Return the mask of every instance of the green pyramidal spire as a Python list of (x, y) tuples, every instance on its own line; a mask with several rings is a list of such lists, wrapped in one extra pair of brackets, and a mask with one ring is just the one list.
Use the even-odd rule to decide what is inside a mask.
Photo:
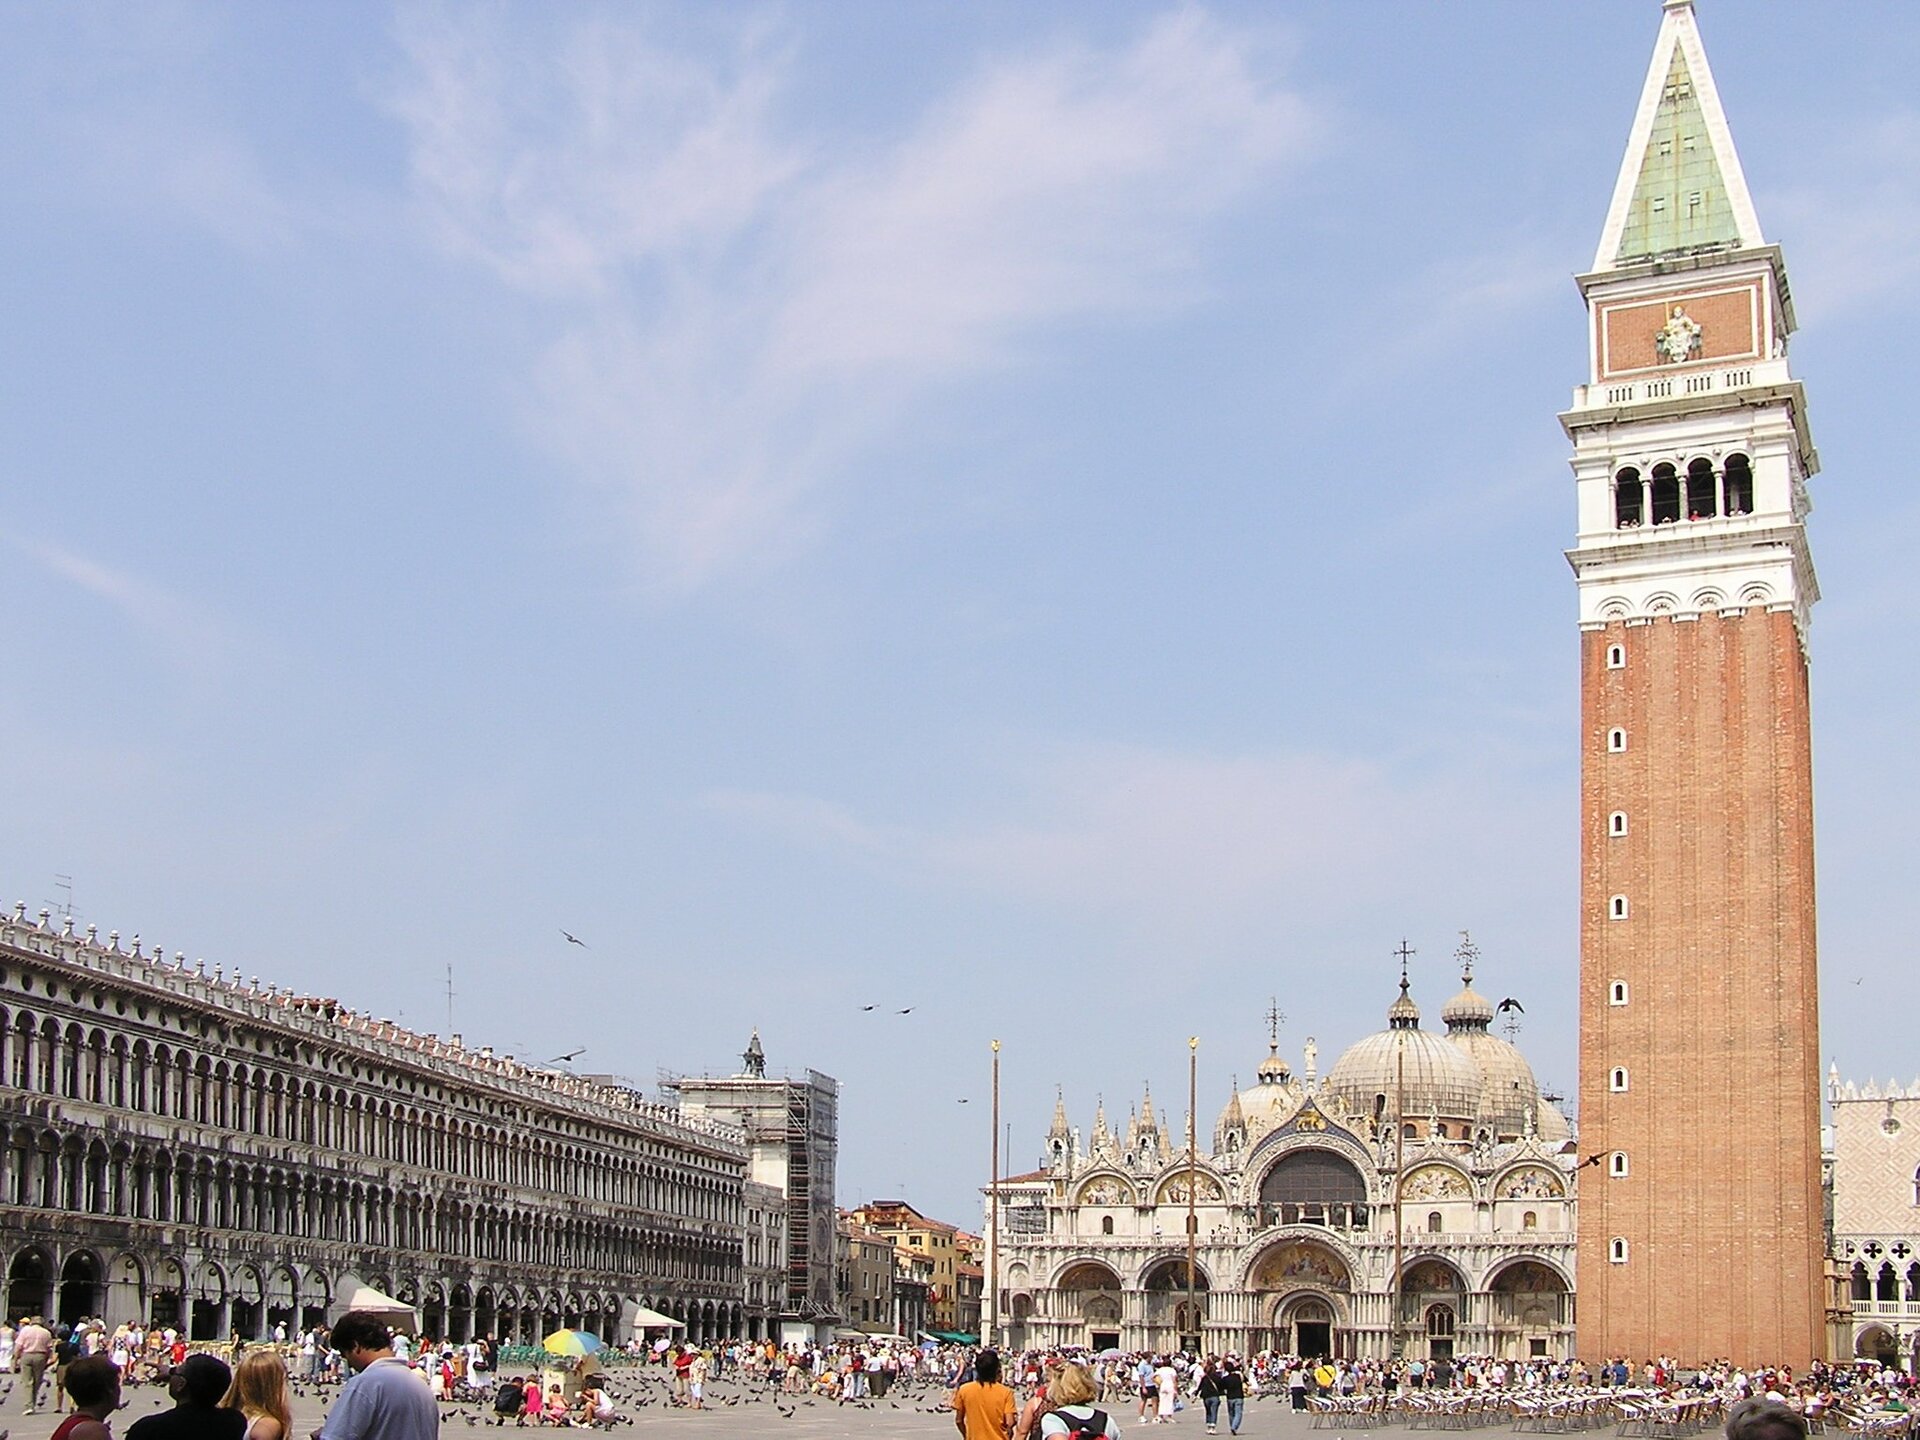
[(1699, 99), (1683, 53), (1675, 47), (1614, 260), (1621, 265), (1674, 253), (1737, 247), (1741, 239), (1727, 189), (1708, 134)]
[(1764, 243), (1688, 0), (1669, 0), (1595, 263), (1595, 270), (1615, 269), (1660, 259), (1743, 248)]

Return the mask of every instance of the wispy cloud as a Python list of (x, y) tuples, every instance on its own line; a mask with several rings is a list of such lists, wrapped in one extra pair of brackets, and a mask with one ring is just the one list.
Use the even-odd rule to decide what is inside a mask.
[(971, 890), (1004, 902), (1031, 902), (1172, 929), (1286, 915), (1294, 925), (1380, 905), (1420, 903), (1444, 895), (1464, 906), (1503, 894), (1514, 880), (1510, 863), (1489, 863), (1488, 851), (1530, 831), (1526, 797), (1494, 791), (1468, 764), (1403, 773), (1383, 761), (1289, 752), (1225, 755), (1107, 744), (1063, 748), (980, 782), (1001, 814), (932, 825), (869, 819), (849, 807), (814, 797), (725, 790), (705, 797), (710, 809), (809, 850), (861, 864), (892, 883)]
[(200, 670), (219, 664), (230, 652), (237, 638), (229, 626), (203, 607), (132, 573), (44, 540), (11, 537), (10, 544), (48, 574), (105, 603), (126, 625), (144, 635), (168, 660), (183, 669)]
[(416, 199), (440, 243), (525, 293), (558, 301), (555, 337), (535, 367), (528, 421), (534, 438), (610, 499), (654, 586), (682, 590), (804, 539), (867, 442), (896, 428), (935, 389), (1017, 361), (1060, 323), (1129, 321), (1188, 301), (1211, 227), (1240, 198), (1311, 148), (1317, 129), (1307, 106), (1271, 76), (1260, 37), (1183, 8), (1114, 50), (1070, 45), (985, 65), (903, 122), (897, 134), (833, 146), (781, 128), (786, 54), (762, 28), (748, 28), (718, 62), (665, 48), (638, 25), (598, 21), (564, 32), (539, 54), (509, 56), (502, 36), (464, 14), (408, 23), (403, 36), (413, 69), (394, 106), (411, 131)]

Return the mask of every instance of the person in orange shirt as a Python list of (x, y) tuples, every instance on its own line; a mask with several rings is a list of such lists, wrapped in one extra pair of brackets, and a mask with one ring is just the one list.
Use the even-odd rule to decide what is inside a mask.
[(982, 1350), (975, 1358), (973, 1366), (975, 1379), (959, 1387), (954, 1393), (952, 1401), (956, 1428), (964, 1440), (1008, 1440), (1016, 1420), (1017, 1406), (1013, 1392), (1000, 1382), (1000, 1358), (993, 1350)]

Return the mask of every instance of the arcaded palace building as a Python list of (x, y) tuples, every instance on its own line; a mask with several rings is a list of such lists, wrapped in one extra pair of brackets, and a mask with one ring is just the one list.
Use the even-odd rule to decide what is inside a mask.
[[(1425, 1028), (1404, 974), (1385, 1029), (1355, 1042), (1322, 1077), (1309, 1039), (1298, 1075), (1279, 1055), (1277, 1033), (1252, 1087), (1233, 1094), (1215, 1122), (1204, 1153), (1189, 1156), (1184, 1134), (1168, 1132), (1148, 1094), (1119, 1131), (1100, 1107), (1085, 1139), (1057, 1106), (1042, 1169), (1001, 1184), (997, 1243), (1002, 1333), (1011, 1345), (1055, 1345), (1355, 1356), (1485, 1354), (1519, 1357), (1570, 1353), (1573, 1332), (1574, 1160), (1567, 1121), (1543, 1094), (1525, 1057), (1491, 1029), (1496, 1007), (1472, 987), (1470, 967), (1460, 990), (1441, 1010), (1444, 1034)], [(1191, 1288), (1187, 1264), (1190, 1194), (1195, 1257)]]
[(1782, 251), (1763, 237), (1688, 0), (1668, 0), (1594, 264), (1578, 281), (1588, 309), (1589, 375), (1561, 420), (1572, 443), (1579, 533), (1569, 555), (1577, 582), (1581, 685), (1580, 1120), (1583, 1151), (1603, 1157), (1581, 1190), (1578, 1282), (1580, 1353), (1804, 1364), (1831, 1344), (1823, 1239), (1808, 630), (1818, 591), (1807, 538), (1808, 482), (1818, 469), (1803, 392), (1787, 361), (1795, 316)]
[[(367, 1283), (417, 1305), (425, 1334), (534, 1340), (565, 1323), (623, 1341), (640, 1306), (683, 1319), (695, 1336), (769, 1334), (786, 1305), (785, 1204), (779, 1190), (748, 1182), (748, 1139), (737, 1126), (689, 1116), (628, 1089), (538, 1068), (352, 1012), (336, 1002), (293, 995), (86, 931), (16, 910), (0, 922), (0, 1249), (5, 1253), (8, 1319), (37, 1311), (71, 1322), (86, 1314), (183, 1326), (193, 1338), (259, 1337), (280, 1321), (292, 1329), (337, 1315), (354, 1288)], [(749, 1309), (746, 1264), (782, 1283)]]
[(1832, 1250), (1848, 1316), (1834, 1354), (1869, 1358), (1912, 1373), (1920, 1370), (1920, 1079), (1909, 1083), (1843, 1082), (1836, 1068), (1829, 1073), (1828, 1092), (1832, 1130)]

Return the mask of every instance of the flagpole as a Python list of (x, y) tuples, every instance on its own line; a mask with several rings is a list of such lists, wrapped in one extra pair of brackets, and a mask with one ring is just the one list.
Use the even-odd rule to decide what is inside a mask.
[(992, 1059), (992, 1120), (989, 1224), (987, 1239), (987, 1263), (989, 1282), (988, 1323), (983, 1326), (982, 1343), (989, 1346), (996, 1342), (999, 1323), (998, 1286), (998, 1263), (1000, 1208), (999, 1198), (1000, 1178), (1000, 1040), (991, 1041)]
[(1187, 1285), (1188, 1294), (1187, 1317), (1195, 1332), (1197, 1349), (1204, 1349), (1199, 1343), (1201, 1327), (1196, 1307), (1196, 1259), (1197, 1237), (1196, 1208), (1197, 1174), (1196, 1119), (1197, 1089), (1197, 1056), (1198, 1036), (1189, 1038), (1190, 1059), (1189, 1070), (1189, 1109), (1187, 1131), (1188, 1166), (1187, 1207)]

